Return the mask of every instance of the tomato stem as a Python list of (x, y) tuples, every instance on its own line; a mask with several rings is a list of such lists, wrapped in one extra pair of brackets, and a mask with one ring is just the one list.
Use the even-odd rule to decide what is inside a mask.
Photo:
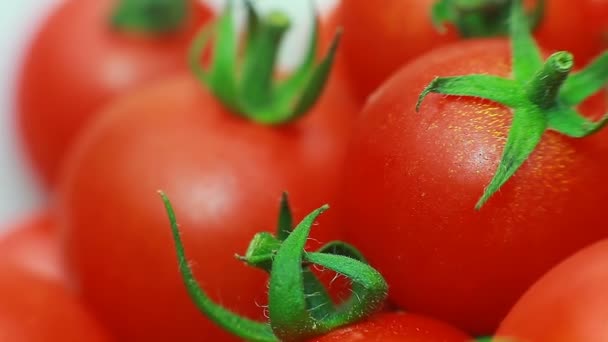
[(149, 34), (161, 34), (174, 32), (180, 30), (186, 21), (192, 4), (190, 0), (120, 0), (114, 9), (110, 18), (111, 22), (111, 26), (121, 31)]
[[(509, 20), (510, 10), (513, 0), (438, 0), (433, 7), (431, 15), (435, 25), (440, 31), (444, 31), (443, 24), (447, 22), (453, 23), (462, 37), (469, 38), (480, 37), (503, 36), (509, 34)], [(531, 27), (536, 27), (542, 19), (544, 12), (545, 4), (545, 0), (538, 0), (535, 7), (529, 14)]]
[(540, 51), (530, 33), (529, 19), (524, 12), (521, 0), (512, 0), (511, 9), (510, 25), (512, 52), (513, 80), (489, 75), (471, 75), (435, 78), (422, 92), (415, 110), (419, 110), (422, 102), (429, 93), (438, 93), (448, 95), (469, 96), (487, 99), (513, 108), (513, 119), (498, 169), (476, 205), (475, 209), (481, 209), (486, 203), (515, 173), (537, 147), (546, 131), (550, 129), (570, 137), (581, 138), (596, 133), (608, 123), (608, 114), (598, 121), (592, 122), (578, 113), (575, 107), (587, 98), (603, 88), (608, 82), (608, 53), (603, 54), (580, 72), (570, 74), (574, 65), (573, 56), (567, 52), (556, 52), (543, 63)]
[[(327, 54), (320, 61), (316, 62), (318, 38), (318, 19), (316, 13), (314, 29), (305, 60), (289, 77), (279, 80), (275, 80), (277, 55), (283, 37), (289, 26), (289, 20), (283, 13), (275, 12), (265, 16), (259, 16), (251, 2), (246, 0), (248, 29), (245, 38), (245, 52), (242, 58), (238, 58), (237, 41), (233, 26), (233, 6), (230, 0), (221, 16), (213, 23), (203, 28), (193, 43), (189, 57), (191, 68), (196, 77), (212, 91), (221, 102), (236, 114), (261, 124), (276, 125), (292, 122), (308, 112), (321, 95), (330, 73), (341, 33), (337, 33)], [(212, 60), (207, 68), (201, 66), (200, 58), (212, 40), (215, 44), (212, 55)]]
[[(249, 341), (272, 342), (283, 340), (301, 340), (316, 336), (367, 317), (379, 310), (387, 295), (387, 284), (380, 274), (366, 263), (361, 253), (352, 246), (339, 241), (335, 241), (322, 247), (318, 252), (305, 252), (304, 249), (308, 236), (317, 217), (329, 207), (324, 206), (314, 211), (303, 219), (293, 231), (290, 226), (292, 217), (286, 194), (282, 197), (277, 238), (268, 233), (260, 233), (255, 236), (245, 256), (238, 258), (251, 265), (270, 272), (269, 293), (269, 324), (254, 321), (238, 315), (212, 301), (195, 280), (186, 257), (174, 211), (168, 197), (160, 191), (170, 223), (176, 247), (180, 272), (188, 293), (201, 312), (226, 331)], [(327, 291), (308, 267), (312, 264), (316, 264), (349, 278), (352, 282), (352, 295), (336, 308)]]
[(531, 100), (542, 108), (546, 109), (556, 105), (559, 92), (567, 78), (574, 65), (573, 56), (567, 52), (558, 52), (551, 55), (544, 64), (543, 68), (539, 70), (535, 76), (528, 85), (528, 93)]

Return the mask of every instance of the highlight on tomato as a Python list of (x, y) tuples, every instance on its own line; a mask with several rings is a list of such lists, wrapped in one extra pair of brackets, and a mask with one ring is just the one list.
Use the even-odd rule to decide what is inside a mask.
[[(173, 261), (172, 238), (155, 191), (162, 189), (171, 196), (183, 225), (183, 243), (190, 252), (195, 274), (210, 297), (239, 314), (255, 319), (262, 319), (266, 290), (264, 273), (238, 268), (232, 253), (245, 249), (254, 232), (274, 226), (275, 208), (280, 193), (287, 190), (291, 195), (295, 218), (300, 219), (323, 201), (332, 202), (337, 195), (339, 179), (353, 120), (357, 111), (355, 101), (329, 76), (338, 40), (338, 35), (324, 57), (317, 59), (317, 26), (301, 66), (285, 77), (275, 78), (275, 59), (281, 40), (289, 26), (289, 19), (277, 11), (260, 16), (252, 5), (247, 6), (248, 24), (243, 46), (236, 36), (232, 8), (229, 4), (223, 14), (201, 32), (193, 44), (189, 59), (193, 72), (177, 75), (130, 94), (108, 106), (81, 138), (69, 158), (57, 197), (60, 224), (65, 227), (67, 256), (85, 300), (117, 338), (124, 340), (235, 340), (200, 315), (190, 302)], [(338, 236), (338, 228), (320, 220), (324, 228), (312, 234), (311, 246)], [(202, 64), (200, 56), (212, 45), (209, 65)]]
[(348, 241), (356, 245), (385, 277), (391, 289), (390, 298), (398, 307), (441, 319), (475, 335), (492, 334), (511, 307), (533, 282), (558, 262), (578, 249), (608, 236), (602, 204), (608, 202), (608, 186), (603, 180), (608, 171), (608, 133), (602, 129), (607, 121), (605, 102), (581, 103), (607, 85), (608, 54), (604, 53), (580, 71), (573, 72), (573, 56), (567, 51), (546, 55), (537, 47), (528, 30), (529, 24), (519, 1), (514, 1), (510, 43), (501, 39), (471, 40), (435, 50), (404, 67), (380, 88), (366, 106), (356, 127), (346, 164), (348, 168), (340, 200), (336, 204)]
[(38, 30), (29, 47), (22, 63), (17, 86), (17, 125), (25, 151), (45, 187), (55, 186), (66, 154), (85, 125), (90, 122), (98, 111), (111, 100), (124, 93), (187, 68), (185, 55), (191, 40), (199, 27), (211, 17), (211, 11), (199, 0), (62, 0)]

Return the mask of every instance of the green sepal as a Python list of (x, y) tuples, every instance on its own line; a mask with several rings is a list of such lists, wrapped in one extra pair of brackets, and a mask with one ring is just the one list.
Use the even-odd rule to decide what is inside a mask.
[(121, 31), (142, 33), (147, 34), (161, 34), (174, 32), (182, 28), (188, 17), (190, 4), (190, 0), (119, 0), (110, 17), (111, 26)]
[[(297, 340), (322, 334), (338, 327), (352, 323), (376, 312), (381, 306), (387, 295), (387, 284), (379, 273), (364, 262), (364, 257), (353, 246), (340, 242), (332, 242), (321, 248), (319, 252), (308, 253), (303, 250), (313, 224), (320, 213), (328, 208), (323, 206), (307, 216), (283, 241), (267, 233), (257, 233), (245, 256), (239, 258), (251, 265), (270, 272), (269, 299), (270, 324), (261, 323), (238, 315), (212, 301), (195, 280), (185, 255), (184, 249), (174, 211), (168, 198), (163, 192), (159, 191), (169, 219), (177, 254), (180, 272), (188, 293), (201, 312), (223, 329), (248, 341), (263, 342), (273, 342), (283, 340), (276, 337), (286, 333), (289, 340)], [(348, 300), (336, 307), (327, 291), (312, 272), (310, 268), (312, 263), (334, 271), (352, 280), (352, 294)], [(281, 203), (279, 231), (291, 231), (286, 225), (291, 216), (286, 194), (284, 194)], [(288, 315), (279, 314), (288, 310)]]
[[(431, 12), (431, 19), (435, 27), (441, 32), (446, 32), (444, 24), (449, 22), (454, 24), (461, 36), (467, 38), (482, 37), (505, 36), (509, 34), (509, 23), (510, 11), (512, 0), (437, 0), (433, 6)], [(538, 0), (536, 6), (531, 12), (526, 14), (530, 27), (534, 28), (539, 24), (543, 17), (545, 9), (545, 0)]]
[[(325, 333), (338, 327), (352, 323), (378, 310), (387, 296), (388, 286), (380, 274), (370, 266), (365, 263), (346, 256), (323, 253), (304, 253), (298, 252), (303, 249), (313, 224), (318, 216), (329, 207), (323, 206), (310, 214), (300, 223), (283, 243), (275, 257), (270, 278), (269, 297), (269, 309), (271, 326), (276, 335), (281, 338), (286, 337), (293, 340), (301, 340)], [(314, 317), (306, 305), (306, 298), (296, 294), (304, 292), (304, 284), (303, 274), (299, 270), (304, 260), (332, 270), (351, 279), (353, 295), (332, 314), (320, 320)]]
[(288, 195), (285, 191), (282, 195), (280, 203), (278, 223), (276, 236), (280, 241), (284, 241), (288, 237), (291, 232), (293, 228), (293, 217), (288, 199)]
[(234, 335), (253, 342), (277, 342), (279, 341), (272, 331), (271, 327), (267, 324), (248, 319), (232, 312), (213, 302), (208, 296), (200, 287), (193, 275), (191, 268), (186, 257), (177, 222), (174, 211), (168, 198), (163, 192), (159, 192), (164, 204), (167, 214), (169, 218), (172, 232), (175, 243), (180, 273), (189, 295), (201, 312), (216, 324)]
[[(202, 30), (193, 44), (189, 58), (191, 67), (197, 78), (209, 88), (227, 108), (236, 114), (258, 123), (269, 125), (285, 124), (293, 121), (310, 111), (321, 95), (330, 74), (339, 41), (340, 34), (337, 33), (330, 49), (320, 62), (315, 63), (319, 34), (317, 13), (314, 17), (315, 23), (307, 54), (302, 64), (289, 77), (279, 80), (275, 79), (276, 73), (275, 66), (280, 45), (284, 35), (290, 25), (288, 18), (280, 12), (274, 12), (265, 16), (260, 16), (250, 1), (246, 1), (248, 29), (245, 39), (245, 49), (242, 58), (237, 58), (236, 38), (232, 23), (233, 7), (230, 0), (223, 13), (218, 20)], [(207, 71), (201, 64), (201, 56), (212, 40), (214, 44), (214, 55)]]
[(585, 69), (570, 76), (574, 65), (573, 56), (567, 52), (558, 52), (553, 54), (543, 63), (540, 51), (530, 33), (529, 19), (525, 14), (521, 0), (512, 0), (510, 24), (512, 55), (513, 79), (506, 79), (489, 75), (471, 75), (435, 78), (422, 92), (416, 106), (416, 112), (420, 109), (421, 103), (429, 93), (476, 97), (491, 100), (513, 109), (513, 121), (497, 171), (474, 208), (479, 209), (510, 179), (535, 149), (548, 129), (575, 138), (582, 138), (598, 132), (608, 123), (608, 114), (598, 121), (594, 122), (579, 114), (574, 107), (608, 83), (608, 53), (604, 53)]

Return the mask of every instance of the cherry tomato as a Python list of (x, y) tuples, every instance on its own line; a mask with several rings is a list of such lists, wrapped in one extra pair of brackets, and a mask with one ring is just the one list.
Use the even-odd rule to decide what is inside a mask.
[(605, 290), (608, 282), (608, 241), (604, 240), (582, 250), (562, 262), (547, 273), (528, 290), (512, 309), (500, 326), (497, 335), (513, 337), (516, 341), (549, 341), (553, 342), (580, 341), (599, 341), (608, 339), (608, 328), (605, 323), (605, 318), (608, 314), (608, 295)]
[(469, 341), (470, 337), (463, 332), (449, 325), (439, 321), (419, 315), (408, 313), (380, 313), (367, 320), (332, 332), (322, 337), (315, 339), (309, 342), (411, 342), (460, 342)]
[(59, 284), (50, 280), (30, 272), (20, 267), (3, 263), (0, 267), (0, 340), (4, 341), (19, 342), (74, 341), (102, 342), (111, 340), (107, 334), (90, 314), (80, 301)]
[[(343, 51), (341, 61), (345, 66), (354, 88), (360, 98), (364, 99), (395, 71), (422, 54), (447, 43), (459, 39), (452, 26), (443, 35), (433, 25), (431, 19), (431, 8), (438, 0), (403, 1), (399, 0), (384, 0), (381, 6), (371, 0), (349, 0), (340, 2), (341, 24), (344, 28)], [(548, 0), (545, 14), (536, 34), (542, 47), (552, 50), (568, 50), (576, 56), (577, 65), (582, 65), (608, 47), (608, 0), (586, 0), (582, 1), (560, 0)], [(527, 1), (532, 8), (535, 1)]]
[(191, 19), (183, 30), (175, 33), (152, 37), (123, 33), (113, 30), (110, 24), (110, 16), (117, 0), (67, 0), (62, 3), (45, 22), (29, 48), (23, 64), (18, 87), (18, 123), (25, 149), (46, 186), (54, 185), (64, 156), (81, 129), (97, 111), (111, 99), (129, 90), (186, 68), (186, 51), (196, 30), (210, 15), (210, 11), (201, 5), (197, 5), (192, 12)]
[(433, 25), (430, 18), (431, 9), (436, 0), (421, 0), (413, 1), (391, 0), (384, 0), (381, 6), (372, 1), (364, 0), (346, 0), (340, 2), (339, 9), (340, 23), (344, 30), (340, 59), (352, 81), (354, 90), (357, 96), (363, 100), (397, 69), (414, 58), (441, 45), (457, 40), (457, 35), (451, 31), (446, 34), (441, 34)]
[[(477, 40), (458, 43), (433, 51), (405, 67), (379, 89), (367, 104), (356, 127), (346, 164), (345, 182), (339, 203), (342, 225), (347, 230), (347, 240), (357, 246), (390, 284), (390, 298), (400, 307), (441, 319), (476, 334), (492, 333), (509, 309), (530, 285), (558, 261), (586, 245), (608, 236), (602, 204), (608, 202), (608, 185), (601, 181), (608, 170), (608, 134), (605, 130), (585, 139), (573, 139), (552, 131), (545, 132), (537, 148), (512, 177), (479, 212), (473, 208), (497, 169), (512, 120), (512, 110), (496, 103), (471, 97), (429, 95), (417, 114), (414, 109), (421, 91), (437, 76), (485, 74), (507, 77), (511, 74), (510, 47), (504, 40)], [(606, 112), (601, 100), (585, 106), (587, 116), (596, 119)]]
[(0, 237), (0, 263), (6, 262), (15, 264), (34, 273), (38, 274), (46, 278), (67, 284), (67, 275), (63, 261), (58, 232), (54, 219), (51, 213), (47, 211), (41, 211), (25, 219), (20, 220), (2, 229), (5, 233)]
[[(282, 191), (288, 191), (297, 221), (322, 203), (333, 201), (355, 110), (350, 104), (352, 100), (335, 81), (330, 82), (321, 99), (306, 116), (288, 125), (272, 127), (258, 125), (230, 113), (192, 76), (184, 75), (141, 90), (108, 107), (79, 143), (68, 163), (59, 201), (61, 221), (67, 228), (67, 250), (85, 298), (117, 336), (123, 340), (193, 340), (222, 341), (230, 338), (199, 314), (189, 299), (180, 278), (168, 220), (156, 191), (162, 188), (172, 200), (181, 224), (183, 239), (201, 285), (214, 300), (244, 315), (261, 318), (266, 291), (263, 272), (249, 269), (235, 260), (234, 253), (245, 253), (249, 241), (259, 230), (275, 231), (279, 201)], [(321, 226), (315, 230), (317, 240), (326, 241), (333, 236), (333, 228)]]

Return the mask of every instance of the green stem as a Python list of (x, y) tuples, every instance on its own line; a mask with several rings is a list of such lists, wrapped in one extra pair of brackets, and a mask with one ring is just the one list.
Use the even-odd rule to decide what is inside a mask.
[(240, 89), (244, 106), (254, 108), (262, 108), (272, 101), (273, 82), (275, 70), (275, 66), (283, 37), (289, 28), (290, 24), (289, 18), (280, 12), (273, 12), (261, 21), (256, 31), (249, 40), (242, 70), (241, 88)]
[(557, 103), (558, 95), (562, 86), (566, 80), (573, 67), (574, 63), (572, 54), (565, 52), (558, 52), (551, 55), (546, 61), (542, 68), (536, 74), (529, 83), (527, 89), (528, 96), (533, 103), (544, 109), (551, 108)]
[(191, 0), (120, 0), (114, 9), (110, 18), (112, 27), (125, 32), (133, 32), (149, 34), (160, 34), (174, 32), (182, 28), (189, 14), (191, 4)]

